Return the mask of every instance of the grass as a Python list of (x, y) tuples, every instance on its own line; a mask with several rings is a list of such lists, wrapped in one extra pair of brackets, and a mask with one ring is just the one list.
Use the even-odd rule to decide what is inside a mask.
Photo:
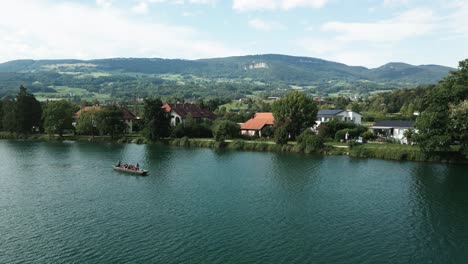
[(48, 93), (42, 92), (34, 93), (36, 99), (40, 101), (53, 100), (68, 99), (73, 97), (78, 96), (85, 100), (95, 100), (93, 99), (102, 100), (110, 100), (110, 94), (105, 94), (90, 92), (86, 90), (81, 88), (77, 88), (66, 86), (53, 86), (49, 88), (51, 88), (57, 92), (53, 93)]

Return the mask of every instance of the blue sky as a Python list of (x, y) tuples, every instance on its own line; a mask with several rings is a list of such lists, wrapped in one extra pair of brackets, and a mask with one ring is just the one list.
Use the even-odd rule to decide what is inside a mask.
[(5, 0), (0, 3), (0, 62), (18, 59), (60, 59), (67, 58), (86, 59), (120, 57), (151, 57), (191, 59), (256, 54), (274, 53), (314, 57), (360, 66), (377, 67), (389, 62), (405, 62), (417, 65), (424, 64), (438, 64), (456, 67), (459, 61), (468, 57), (468, 0), (443, 1), (439, 0), (290, 0), (72, 0), (65, 1), (51, 0)]

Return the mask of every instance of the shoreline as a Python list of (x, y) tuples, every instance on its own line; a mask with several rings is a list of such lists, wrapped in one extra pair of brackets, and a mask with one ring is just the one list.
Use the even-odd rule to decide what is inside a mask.
[(44, 141), (65, 141), (88, 142), (107, 143), (130, 144), (161, 144), (179, 147), (189, 147), (219, 149), (224, 149), (240, 151), (273, 152), (279, 152), (303, 154), (317, 154), (327, 156), (347, 156), (355, 158), (368, 159), (368, 158), (385, 160), (406, 161), (423, 162), (449, 164), (468, 164), (468, 160), (461, 155), (455, 152), (427, 154), (421, 152), (417, 146), (404, 145), (398, 144), (375, 144), (369, 143), (351, 147), (346, 145), (333, 142), (326, 143), (324, 148), (320, 151), (310, 152), (306, 152), (302, 149), (295, 147), (297, 144), (278, 145), (271, 141), (254, 141), (239, 139), (228, 140), (217, 142), (213, 139), (187, 138), (169, 138), (163, 139), (158, 142), (151, 142), (139, 135), (129, 135), (113, 140), (108, 136), (97, 136), (65, 135), (63, 137), (55, 136), (51, 137), (46, 134), (32, 134), (27, 136), (21, 135), (12, 135), (8, 133), (0, 133), (0, 140), (21, 140)]

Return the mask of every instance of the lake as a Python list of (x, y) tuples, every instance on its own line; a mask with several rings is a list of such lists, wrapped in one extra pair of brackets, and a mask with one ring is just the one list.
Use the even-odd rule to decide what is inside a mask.
[[(273, 153), (241, 152), (206, 149), (185, 149), (159, 145), (105, 144), (62, 142), (0, 141), (0, 263), (468, 263), (468, 166), (358, 159), (341, 156), (320, 156)], [(119, 160), (136, 164), (151, 171), (147, 177), (133, 176), (114, 171), (110, 167)]]

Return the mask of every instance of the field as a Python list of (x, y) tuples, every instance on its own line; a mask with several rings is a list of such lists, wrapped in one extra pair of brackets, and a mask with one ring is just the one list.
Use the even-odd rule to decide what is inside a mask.
[(51, 88), (57, 92), (52, 93), (40, 92), (34, 93), (37, 100), (42, 101), (51, 100), (72, 99), (77, 96), (81, 98), (81, 100), (86, 100), (90, 101), (95, 100), (103, 101), (111, 99), (109, 94), (103, 94), (91, 92), (81, 88), (76, 88), (65, 86), (53, 86), (49, 88)]

